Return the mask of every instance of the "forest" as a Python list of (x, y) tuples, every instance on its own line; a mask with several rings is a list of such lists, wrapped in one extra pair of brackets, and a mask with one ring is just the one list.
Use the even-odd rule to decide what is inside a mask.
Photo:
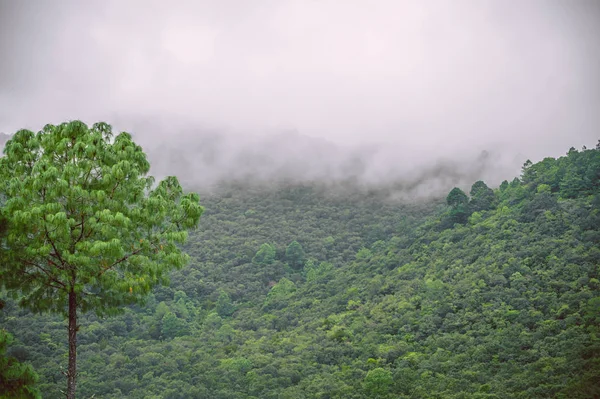
[[(472, 182), (472, 186), (449, 190), (447, 197), (416, 201), (393, 199), (387, 187), (363, 189), (350, 183), (332, 187), (318, 183), (256, 184), (229, 181), (199, 193), (204, 213), (182, 250), (191, 256), (187, 265), (170, 273), (168, 285), (154, 287), (142, 303), (124, 306), (117, 315), (81, 314), (78, 336), (78, 398), (218, 399), (503, 398), (600, 398), (600, 143), (595, 149), (570, 149), (565, 156), (524, 163), (520, 177), (509, 176), (499, 187), (490, 187), (483, 181)], [(0, 393), (0, 397), (63, 398), (68, 350), (65, 319), (61, 315), (31, 312), (18, 306), (19, 297), (5, 288), (0, 294), (0, 383), (5, 387), (16, 375), (32, 388), (26, 393)]]

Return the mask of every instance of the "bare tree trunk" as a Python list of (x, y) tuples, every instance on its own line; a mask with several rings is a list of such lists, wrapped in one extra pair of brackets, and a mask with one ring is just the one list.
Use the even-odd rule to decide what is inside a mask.
[(76, 358), (77, 336), (77, 299), (75, 291), (71, 291), (69, 294), (68, 315), (69, 319), (68, 328), (69, 352), (69, 361), (67, 375), (67, 391), (66, 395), (67, 399), (75, 399), (76, 387)]

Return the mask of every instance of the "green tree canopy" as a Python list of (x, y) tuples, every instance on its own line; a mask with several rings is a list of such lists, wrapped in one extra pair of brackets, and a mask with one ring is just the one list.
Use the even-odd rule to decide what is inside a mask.
[(34, 386), (38, 379), (37, 375), (29, 365), (19, 363), (15, 358), (6, 355), (6, 347), (12, 343), (13, 339), (12, 335), (3, 330), (0, 330), (0, 398), (36, 399), (41, 398), (40, 391)]
[(218, 298), (216, 304), (215, 309), (219, 315), (224, 317), (227, 316), (231, 316), (235, 312), (236, 308), (231, 299), (228, 293), (222, 290), (221, 290)]
[(2, 244), (6, 250), (7, 260), (0, 265), (1, 283), (7, 289), (19, 291), (22, 305), (34, 311), (50, 311), (69, 315), (69, 360), (67, 398), (75, 397), (77, 312), (93, 311), (99, 314), (115, 313), (124, 305), (141, 301), (154, 285), (166, 281), (166, 274), (170, 269), (182, 267), (189, 257), (178, 248), (187, 238), (187, 230), (196, 226), (203, 211), (197, 194), (184, 194), (176, 177), (168, 177), (156, 185), (153, 177), (147, 176), (150, 166), (141, 147), (135, 144), (127, 132), (113, 137), (111, 126), (105, 123), (98, 123), (90, 127), (79, 121), (47, 126), (37, 133), (21, 129), (7, 143), (0, 161), (0, 194), (3, 199), (2, 213), (7, 219), (7, 230)]
[(491, 209), (494, 205), (495, 199), (495, 195), (493, 190), (487, 186), (484, 182), (480, 180), (474, 183), (471, 188), (470, 195), (471, 196), (470, 207), (472, 211), (482, 211)]
[(376, 398), (382, 398), (386, 396), (390, 389), (393, 383), (393, 378), (392, 373), (388, 370), (378, 367), (368, 372), (363, 382), (364, 388), (369, 397)]
[(467, 204), (468, 202), (468, 198), (464, 191), (457, 187), (454, 187), (449, 193), (446, 199), (448, 205), (454, 207), (461, 205)]
[(172, 338), (183, 335), (188, 331), (188, 327), (184, 319), (178, 318), (175, 314), (171, 312), (167, 312), (164, 316), (162, 320), (162, 329), (161, 327), (162, 336), (166, 338)]
[(289, 266), (295, 269), (302, 269), (306, 260), (305, 253), (302, 247), (298, 242), (294, 240), (288, 246), (286, 250), (285, 256)]
[(251, 262), (258, 264), (270, 264), (274, 262), (276, 255), (276, 250), (271, 244), (265, 243), (261, 245), (261, 246), (253, 258)]
[(265, 307), (267, 308), (271, 307), (282, 306), (287, 298), (296, 290), (296, 285), (290, 280), (284, 277), (280, 281), (273, 286), (269, 292), (265, 301)]
[(459, 223), (463, 224), (467, 221), (470, 214), (469, 212), (468, 205), (469, 200), (466, 194), (459, 188), (456, 187), (451, 190), (446, 199), (447, 204), (452, 207), (449, 214), (449, 221), (452, 223)]

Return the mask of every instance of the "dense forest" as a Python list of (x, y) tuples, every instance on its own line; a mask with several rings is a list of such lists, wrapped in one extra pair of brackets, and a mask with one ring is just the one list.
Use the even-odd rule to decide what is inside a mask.
[[(349, 184), (333, 188), (317, 184), (248, 185), (241, 182), (224, 183), (201, 196), (204, 212), (198, 230), (192, 233), (184, 249), (193, 259), (185, 268), (170, 273), (170, 285), (154, 289), (143, 305), (127, 306), (121, 314), (104, 318), (91, 314), (82, 315), (79, 336), (79, 397), (84, 398), (223, 399), (382, 398), (600, 398), (600, 147), (570, 151), (563, 157), (524, 164), (521, 176), (492, 189), (479, 180), (467, 192), (455, 187), (446, 198), (415, 202), (395, 200), (388, 189), (358, 189)], [(0, 350), (0, 377), (5, 379), (7, 363), (32, 380), (30, 365), (38, 376), (36, 386), (44, 398), (59, 398), (64, 387), (67, 349), (64, 318), (54, 315), (36, 315), (20, 308), (6, 290), (2, 295)]]

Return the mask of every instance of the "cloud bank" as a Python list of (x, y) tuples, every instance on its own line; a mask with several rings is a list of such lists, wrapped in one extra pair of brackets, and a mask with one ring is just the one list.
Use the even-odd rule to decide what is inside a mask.
[[(149, 149), (177, 142), (174, 154), (195, 148), (208, 174), (238, 177), (248, 173), (332, 178), (355, 168), (365, 181), (376, 182), (434, 169), (440, 165), (461, 164), (474, 166), (466, 172), (479, 170), (477, 160), (482, 151), (488, 152), (487, 170), (515, 170), (516, 162), (563, 154), (570, 146), (595, 145), (600, 125), (600, 3), (594, 0), (532, 0), (524, 2), (449, 0), (365, 0), (149, 1), (0, 1), (0, 130), (9, 133), (23, 127), (38, 129), (45, 123), (76, 119), (92, 122), (105, 119), (118, 129), (133, 131)], [(166, 167), (175, 170), (186, 156), (173, 156)], [(322, 144), (309, 147), (304, 136)]]

